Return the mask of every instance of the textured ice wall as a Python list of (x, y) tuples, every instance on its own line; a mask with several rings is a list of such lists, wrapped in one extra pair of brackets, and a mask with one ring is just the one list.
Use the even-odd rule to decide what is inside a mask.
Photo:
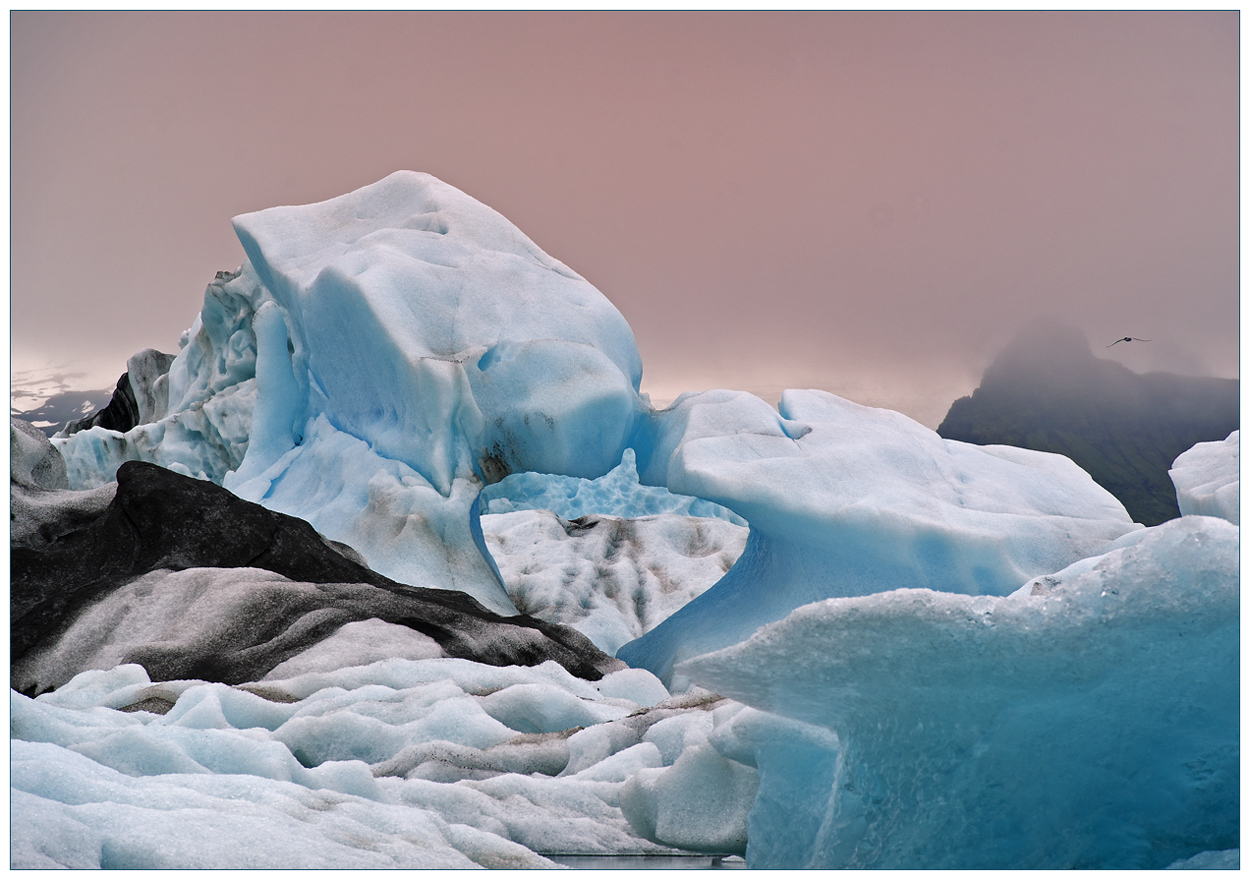
[(1176, 489), (1178, 504), (1182, 515), (1193, 514), (1217, 516), (1239, 525), (1239, 431), (1233, 431), (1225, 440), (1199, 443), (1177, 457), (1168, 473)]
[(51, 441), (65, 459), (71, 489), (91, 489), (113, 481), (119, 464), (128, 460), (147, 461), (189, 476), (221, 482), (228, 472), (238, 467), (247, 449), (256, 397), (256, 337), (252, 326), (257, 308), (270, 298), (246, 265), (240, 274), (220, 273), (205, 291), (202, 311), (180, 340), (180, 351), (171, 364), (160, 395), (142, 394), (146, 402), (139, 412), (150, 419), (125, 433), (97, 427)]
[(378, 183), (316, 205), (274, 208), (234, 218), (248, 258), (236, 278), (224, 272), (206, 291), (204, 307), (169, 370), (167, 409), (125, 434), (98, 428), (58, 440), (75, 489), (108, 483), (123, 460), (140, 459), (222, 484), (242, 497), (308, 520), (322, 534), (355, 547), (375, 570), (407, 584), (463, 590), (499, 613), (515, 613), (484, 546), (474, 504), (482, 486), (517, 471), (542, 471), (593, 479), (618, 464), (643, 404), (637, 393), (642, 368), (631, 331), (620, 313), (584, 279), (547, 255), (498, 213), (427, 174), (396, 172)]
[(744, 640), (761, 625), (785, 617), (793, 608), (826, 598), (865, 595), (906, 587), (967, 594), (1006, 595), (1029, 577), (1050, 572), (1096, 552), (1112, 540), (1136, 528), (1120, 503), (1066, 457), (1003, 446), (981, 447), (945, 439), (897, 412), (865, 407), (820, 391), (785, 391), (777, 412), (757, 397), (742, 392), (714, 391), (680, 397), (669, 409), (648, 415), (635, 437), (641, 481), (723, 504), (748, 519), (751, 531), (743, 555), (722, 580), (644, 636), (622, 647), (617, 655), (631, 665), (649, 669), (671, 684), (673, 663)]
[[(1239, 653), (1238, 528), (1221, 519), (1189, 516), (1124, 536), (1108, 552), (1029, 582), (1008, 597), (970, 596), (914, 589), (815, 602), (762, 629), (746, 642), (684, 662), (678, 671), (721, 694), (832, 732), (825, 745), (783, 732), (759, 737), (772, 752), (772, 773), (759, 763), (763, 783), (749, 822), (748, 862), (752, 867), (993, 868), (1160, 868), (1200, 852), (1236, 848), (1239, 834)], [(729, 736), (721, 749), (733, 756), (734, 740)], [(811, 826), (796, 834), (796, 820)]]

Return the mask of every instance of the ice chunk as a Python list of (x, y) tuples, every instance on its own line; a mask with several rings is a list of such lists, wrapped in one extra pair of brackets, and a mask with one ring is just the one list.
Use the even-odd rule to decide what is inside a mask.
[[(454, 830), (434, 812), (308, 788), (294, 783), (239, 775), (191, 775), (125, 776), (70, 751), (49, 744), (13, 742), (12, 776), (15, 802), (27, 817), (14, 827), (23, 833), (11, 856), (11, 867), (189, 868), (465, 868), (481, 866), (550, 867), (550, 862), (508, 841), (488, 834)], [(74, 780), (73, 789), (58, 784), (58, 780)]]
[(758, 786), (756, 770), (722, 758), (712, 746), (705, 744), (685, 752), (670, 768), (640, 770), (625, 784), (620, 796), (622, 811), (636, 832), (650, 840), (696, 851), (730, 853), (744, 852), (747, 842), (746, 819)]
[(708, 740), (723, 757), (759, 769), (759, 790), (746, 818), (747, 852), (752, 866), (815, 867), (803, 858), (831, 823), (828, 809), (821, 810), (839, 781), (840, 751), (837, 735), (830, 729), (747, 707), (716, 725)]
[(514, 730), (526, 733), (543, 733), (593, 725), (627, 715), (632, 709), (609, 703), (584, 700), (562, 688), (541, 683), (527, 683), (514, 685), (486, 696), (480, 701), (485, 712)]
[(644, 741), (655, 744), (659, 749), (665, 766), (671, 766), (687, 749), (695, 747), (707, 741), (713, 729), (714, 721), (710, 713), (704, 712), (700, 713), (686, 712), (664, 718), (651, 726), (643, 737)]
[(155, 380), (143, 414), (156, 418), (122, 433), (99, 426), (51, 441), (65, 458), (70, 485), (75, 489), (93, 488), (114, 481), (117, 468), (127, 459), (151, 462), (183, 474), (220, 483), (228, 472), (239, 467), (246, 453), (256, 397), (256, 365), (257, 343), (252, 323), (257, 309), (272, 299), (246, 264), (239, 274), (220, 274), (206, 289), (201, 312), (184, 336), (182, 348), (161, 380)]
[(487, 516), (481, 521), (486, 544), (498, 566), (508, 593), (519, 611), (547, 621), (573, 626), (609, 654), (651, 629), (719, 580), (741, 555), (748, 529), (723, 520), (669, 514), (630, 519), (596, 515), (568, 522), (547, 511), (534, 510)]
[(677, 690), (682, 682), (671, 679), (674, 662), (747, 639), (760, 625), (782, 618), (795, 607), (826, 598), (865, 595), (904, 586), (965, 594), (1006, 595), (1031, 576), (1047, 573), (1096, 552), (1113, 539), (1136, 528), (1119, 502), (1065, 457), (1009, 447), (980, 447), (946, 439), (897, 412), (861, 406), (822, 391), (786, 391), (776, 412), (760, 399), (745, 393), (719, 391), (683, 397), (645, 423), (646, 443), (638, 439), (641, 480), (724, 504), (750, 521), (750, 534), (743, 555), (722, 580), (646, 634), (616, 652), (628, 664), (648, 668)]
[(573, 776), (580, 780), (589, 780), (616, 782), (625, 782), (635, 776), (641, 770), (663, 766), (663, 758), (658, 748), (653, 743), (641, 742), (619, 751)]
[(660, 681), (653, 675), (645, 670), (625, 668), (608, 674), (595, 684), (596, 688), (604, 697), (628, 700), (640, 706), (648, 707), (653, 706), (669, 698), (670, 694)]
[(100, 868), (102, 864), (102, 837), (88, 825), (72, 817), (57, 803), (20, 790), (11, 789), (10, 813), (11, 869), (64, 869)]
[(284, 311), (296, 341), (292, 361), (301, 385), (308, 389), (308, 415), (324, 410), (338, 428), (364, 440), (381, 456), (408, 463), (445, 495), (454, 476), (478, 470), (489, 482), (515, 471), (534, 470), (597, 478), (619, 461), (635, 417), (641, 365), (631, 331), (617, 310), (581, 277), (547, 255), (498, 213), (429, 175), (398, 171), (378, 183), (316, 205), (274, 208), (234, 218), (235, 227), (256, 273)]
[[(678, 671), (745, 704), (836, 731), (839, 753), (781, 765), (768, 804), (762, 800), (746, 857), (755, 867), (1000, 868), (1160, 868), (1201, 851), (1235, 847), (1239, 835), (1238, 563), (1239, 530), (1222, 519), (1188, 516), (1122, 539), (1116, 550), (1027, 584), (1006, 598), (907, 589), (805, 605), (740, 644), (684, 662)], [(816, 815), (820, 826), (800, 839), (792, 832)], [(833, 782), (814, 789), (810, 780), (834, 767)]]
[(1195, 514), (1218, 516), (1239, 526), (1239, 431), (1233, 431), (1225, 440), (1199, 443), (1177, 457), (1168, 473), (1176, 489), (1178, 504), (1182, 515)]

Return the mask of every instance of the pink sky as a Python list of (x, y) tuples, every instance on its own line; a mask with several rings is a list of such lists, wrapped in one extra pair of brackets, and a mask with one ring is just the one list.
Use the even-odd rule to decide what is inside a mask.
[[(1051, 314), (1083, 329), (1102, 355), (1133, 367), (1237, 376), (1239, 343), (1239, 13), (750, 13), (12, 13), (11, 17), (12, 373), (16, 384), (55, 372), (81, 372), (70, 387), (111, 386), (131, 353), (148, 346), (174, 352), (216, 270), (236, 268), (244, 256), (228, 221), (237, 213), (334, 197), (403, 168), (431, 172), (502, 212), (543, 248), (594, 283), (629, 319), (643, 355), (643, 388), (664, 402), (686, 388), (739, 387), (774, 401), (783, 387), (819, 387), (937, 425), (953, 398), (971, 392), (988, 360), (1032, 317)], [(1151, 345), (1100, 347), (1123, 335), (1152, 338)]]

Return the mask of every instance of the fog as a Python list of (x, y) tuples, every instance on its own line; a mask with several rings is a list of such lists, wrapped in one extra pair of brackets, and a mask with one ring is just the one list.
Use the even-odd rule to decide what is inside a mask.
[(27, 392), (111, 387), (132, 353), (149, 346), (173, 352), (216, 270), (237, 268), (243, 256), (228, 221), (237, 213), (334, 197), (404, 168), (430, 172), (499, 210), (544, 249), (593, 282), (629, 319), (643, 355), (645, 389), (661, 404), (687, 388), (738, 387), (775, 401), (784, 387), (819, 387), (937, 425), (952, 400), (971, 391), (994, 355), (1036, 315), (1058, 315), (1100, 345), (1130, 334), (1153, 342), (1098, 351), (1134, 369), (1237, 376), (1239, 345), (1239, 14), (1234, 12), (853, 13), (13, 13), (11, 17), (11, 380)]

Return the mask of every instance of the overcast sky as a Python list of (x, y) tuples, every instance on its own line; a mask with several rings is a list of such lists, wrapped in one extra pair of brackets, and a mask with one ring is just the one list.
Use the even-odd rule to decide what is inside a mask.
[[(239, 213), (331, 198), (403, 168), (429, 172), (502, 212), (545, 250), (585, 276), (619, 308), (634, 329), (644, 364), (643, 389), (665, 402), (686, 388), (737, 387), (775, 401), (784, 387), (819, 387), (937, 425), (953, 399), (972, 390), (991, 357), (1034, 316), (1055, 316), (1084, 330), (1099, 354), (1132, 367), (1237, 376), (1239, 336), (1239, 13), (844, 13), (13, 13), (11, 17), (11, 327), (13, 384), (71, 371), (71, 388), (110, 387), (139, 348), (175, 351), (217, 269), (235, 269), (244, 258), (229, 221)], [(1101, 347), (1126, 334), (1153, 342)]]

